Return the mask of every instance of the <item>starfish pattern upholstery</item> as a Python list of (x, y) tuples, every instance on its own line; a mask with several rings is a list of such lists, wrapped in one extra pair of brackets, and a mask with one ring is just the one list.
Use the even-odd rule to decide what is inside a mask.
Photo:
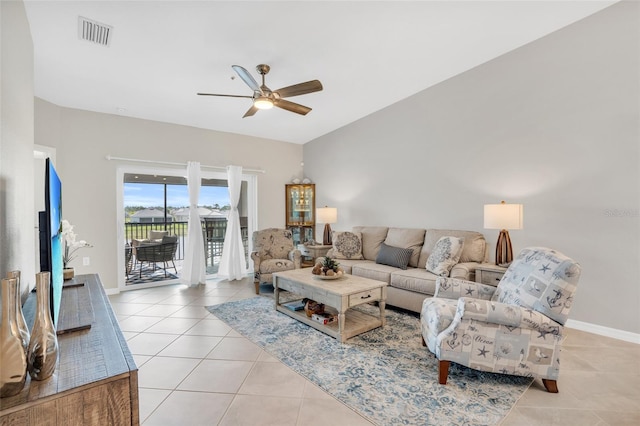
[(580, 265), (572, 259), (557, 251), (542, 247), (532, 247), (523, 249), (505, 273), (497, 287), (463, 280), (443, 277), (437, 280), (435, 297), (425, 299), (421, 312), (421, 327), (423, 343), (439, 359), (440, 383), (446, 384), (449, 365), (453, 362), (477, 370), (537, 378), (541, 379), (549, 392), (557, 392), (557, 379), (559, 375), (561, 345), (563, 338), (563, 329), (568, 317), (581, 271)]

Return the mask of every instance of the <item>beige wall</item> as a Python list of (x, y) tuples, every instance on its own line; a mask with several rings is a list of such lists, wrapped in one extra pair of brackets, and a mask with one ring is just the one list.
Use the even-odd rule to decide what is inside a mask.
[(33, 188), (33, 125), (34, 117), (33, 94), (33, 45), (23, 3), (1, 1), (0, 6), (0, 53), (1, 59), (0, 82), (0, 268), (0, 274), (3, 278), (7, 271), (17, 269), (22, 271), (22, 291), (26, 293), (35, 283), (35, 263), (34, 258), (35, 248)]
[[(397, 226), (462, 228), (483, 231), (492, 244), (498, 231), (482, 230), (482, 205), (504, 199), (525, 204), (525, 230), (510, 232), (516, 249), (529, 245), (549, 245), (581, 261), (584, 271), (571, 319), (636, 334), (640, 333), (639, 239), (640, 219), (638, 45), (638, 5), (624, 2), (443, 83), (304, 146), (305, 174), (317, 183), (318, 204), (339, 207), (339, 222), (333, 229), (347, 229), (356, 224), (385, 224)], [(284, 183), (301, 175), (302, 146), (185, 127), (63, 108), (35, 99), (35, 142), (57, 148), (58, 169), (64, 184), (64, 212), (84, 238), (92, 242), (91, 267), (78, 266), (79, 272), (99, 272), (106, 288), (116, 288), (116, 183), (116, 163), (105, 160), (106, 155), (173, 161), (199, 160), (202, 164), (236, 164), (268, 170), (258, 178), (259, 200), (259, 227), (282, 226), (284, 217)], [(22, 269), (26, 284), (33, 283), (34, 267), (33, 165), (32, 152), (34, 139), (33, 74), (33, 47), (22, 2), (1, 2), (0, 7), (1, 28), (0, 237), (0, 273), (12, 268)], [(339, 153), (328, 160), (324, 152)]]
[(185, 163), (189, 161), (198, 161), (204, 165), (240, 165), (245, 168), (264, 169), (266, 173), (258, 175), (258, 227), (284, 227), (284, 184), (291, 180), (292, 175), (301, 175), (302, 146), (288, 143), (119, 116), (60, 107), (36, 98), (35, 109), (36, 124), (35, 135), (36, 144), (57, 147), (57, 169), (63, 184), (63, 216), (74, 225), (79, 237), (92, 243), (94, 247), (83, 251), (80, 256), (90, 256), (91, 266), (83, 267), (78, 259), (74, 263), (77, 273), (98, 272), (106, 289), (117, 288), (117, 255), (123, 255), (117, 244), (117, 212), (116, 171), (118, 166), (125, 164), (131, 168), (132, 164), (106, 160), (107, 156)]
[[(503, 201), (524, 204), (524, 230), (510, 232), (515, 251), (527, 246), (550, 246), (580, 261), (584, 272), (571, 313), (572, 320), (631, 333), (640, 334), (640, 260), (639, 56), (639, 4), (624, 2), (431, 88), (332, 133), (304, 145), (305, 174), (317, 184), (318, 204), (338, 207), (340, 220), (332, 229), (346, 229), (359, 224), (480, 230), (494, 246), (498, 230), (483, 230), (483, 204)], [(333, 158), (325, 158), (325, 152), (336, 153)]]

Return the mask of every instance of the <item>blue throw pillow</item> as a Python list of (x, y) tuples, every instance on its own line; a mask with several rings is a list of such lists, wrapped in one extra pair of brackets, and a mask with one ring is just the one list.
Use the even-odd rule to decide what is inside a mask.
[(402, 248), (390, 246), (382, 242), (376, 261), (377, 264), (382, 264), (399, 268), (406, 270), (412, 255), (413, 255), (413, 249), (409, 248)]

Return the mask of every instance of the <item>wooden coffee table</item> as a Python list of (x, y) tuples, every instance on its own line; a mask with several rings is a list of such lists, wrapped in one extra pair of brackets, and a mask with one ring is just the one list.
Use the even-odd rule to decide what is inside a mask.
[[(275, 290), (275, 306), (276, 310), (292, 317), (343, 342), (349, 338), (378, 327), (385, 326), (385, 312), (386, 290), (387, 283), (357, 276), (347, 275), (335, 280), (322, 280), (314, 277), (310, 269), (296, 269), (288, 271), (275, 273), (273, 277), (273, 283)], [(280, 299), (280, 290), (286, 290), (300, 296), (300, 298), (308, 298), (335, 309), (338, 315), (338, 322), (325, 325), (315, 321), (308, 317), (304, 311), (293, 311), (282, 305)], [(370, 315), (350, 308), (377, 301), (379, 306), (379, 316)]]

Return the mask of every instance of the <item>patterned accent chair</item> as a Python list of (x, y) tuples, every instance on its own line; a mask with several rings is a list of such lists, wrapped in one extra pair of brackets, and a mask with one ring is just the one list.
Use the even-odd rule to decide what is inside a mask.
[(270, 228), (262, 230), (254, 231), (252, 237), (253, 250), (251, 254), (251, 258), (254, 263), (254, 281), (256, 294), (259, 294), (259, 287), (261, 283), (273, 283), (273, 273), (301, 268), (301, 252), (294, 247), (292, 233), (290, 230), (277, 228)]
[(450, 361), (477, 370), (536, 378), (540, 378), (548, 392), (558, 393), (557, 382), (564, 325), (567, 320), (581, 271), (580, 264), (561, 253), (547, 248), (533, 247), (522, 250), (507, 270), (497, 287), (458, 279), (438, 278), (435, 296), (424, 300), (421, 312), (422, 343), (439, 359), (439, 384), (446, 384)]

